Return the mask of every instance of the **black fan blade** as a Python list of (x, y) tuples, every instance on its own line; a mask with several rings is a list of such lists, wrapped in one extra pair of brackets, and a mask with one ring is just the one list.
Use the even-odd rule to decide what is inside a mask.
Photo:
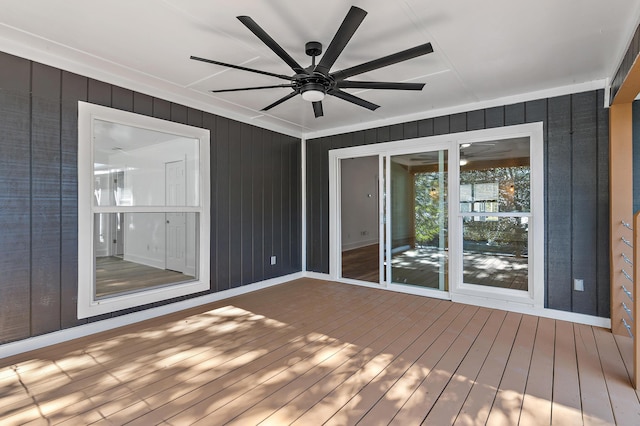
[(292, 77), (284, 75), (276, 74), (264, 71), (253, 69), (231, 64), (203, 58), (192, 56), (190, 56), (190, 59), (213, 64), (224, 66), (231, 68), (247, 71), (260, 74), (271, 76), (283, 79), (292, 81), (293, 79)]
[(312, 102), (313, 109), (315, 117), (315, 118), (322, 117), (323, 115), (323, 109), (321, 100), (316, 102)]
[(350, 102), (368, 109), (373, 111), (380, 107), (378, 105), (374, 104), (363, 99), (355, 96), (346, 92), (344, 92), (338, 89), (333, 89), (328, 92), (328, 94), (335, 96), (346, 101)]
[(266, 111), (290, 99), (298, 94), (298, 92), (296, 91), (292, 91), (292, 92), (282, 98), (281, 98), (268, 106), (262, 109), (262, 111)]
[(264, 43), (285, 62), (298, 74), (303, 74), (307, 73), (305, 69), (298, 64), (289, 54), (250, 17), (246, 16), (238, 16), (237, 18)]
[(357, 7), (352, 6), (345, 18), (315, 69), (316, 71), (326, 75), (334, 64), (337, 59), (360, 25), (367, 14), (367, 12)]
[(290, 85), (273, 85), (272, 86), (268, 86), (250, 87), (244, 88), (226, 89), (216, 90), (212, 90), (210, 91), (214, 93), (233, 92), (241, 91), (256, 90), (262, 89), (279, 88), (292, 88), (292, 86)]
[(422, 45), (393, 54), (346, 69), (332, 73), (331, 76), (337, 81), (343, 80), (352, 76), (360, 74), (384, 67), (400, 62), (404, 61), (433, 52), (433, 49), (431, 43), (427, 43)]
[(336, 83), (336, 87), (343, 89), (347, 88), (364, 89), (377, 89), (400, 90), (422, 90), (425, 84), (423, 83), (411, 83), (389, 82), (379, 82), (357, 81), (351, 81), (343, 80)]

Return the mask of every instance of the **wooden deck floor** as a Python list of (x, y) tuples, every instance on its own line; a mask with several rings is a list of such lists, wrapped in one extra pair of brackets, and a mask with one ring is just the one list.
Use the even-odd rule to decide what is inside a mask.
[(232, 299), (47, 348), (0, 361), (0, 424), (85, 424), (180, 425), (257, 424), (336, 425), (399, 425), (550, 424), (565, 425), (588, 424), (640, 425), (640, 402), (631, 386), (620, 348), (609, 331), (599, 328), (355, 286), (303, 279)]

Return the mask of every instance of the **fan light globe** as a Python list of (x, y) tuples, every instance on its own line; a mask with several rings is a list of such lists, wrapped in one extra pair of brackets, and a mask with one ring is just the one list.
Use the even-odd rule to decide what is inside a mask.
[(323, 100), (325, 96), (324, 92), (317, 90), (308, 90), (303, 92), (302, 93), (302, 98), (307, 101), (312, 102), (316, 102), (321, 101)]

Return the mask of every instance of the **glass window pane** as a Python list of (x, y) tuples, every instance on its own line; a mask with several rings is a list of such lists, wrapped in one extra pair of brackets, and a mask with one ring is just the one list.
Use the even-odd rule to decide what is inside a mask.
[(448, 291), (447, 275), (448, 253), (447, 231), (448, 209), (447, 182), (448, 178), (447, 161), (447, 151), (441, 150), (395, 156), (391, 156), (391, 216), (392, 282), (415, 285)]
[(94, 124), (94, 202), (95, 206), (199, 206), (199, 143), (197, 139), (95, 119)]
[(341, 223), (342, 259), (342, 277), (371, 282), (379, 282), (380, 276), (378, 197), (379, 173), (379, 156), (368, 156), (346, 159), (342, 159), (340, 163), (341, 183)]
[(460, 212), (530, 212), (530, 142), (528, 137), (520, 138), (464, 144), (460, 146)]
[(486, 216), (472, 217), (462, 217), (463, 223), (463, 262), (464, 266), (463, 279), (465, 283), (521, 290), (528, 290), (528, 217), (490, 217)]
[(198, 276), (197, 271), (198, 248), (197, 237), (198, 222), (199, 218), (198, 213), (99, 213), (94, 215), (94, 246), (96, 273), (95, 292), (96, 299), (167, 285), (196, 280)]

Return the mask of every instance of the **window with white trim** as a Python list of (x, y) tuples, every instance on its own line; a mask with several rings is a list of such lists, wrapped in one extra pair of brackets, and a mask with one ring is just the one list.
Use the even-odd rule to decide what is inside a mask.
[(84, 318), (204, 291), (210, 289), (209, 270), (209, 184), (209, 150), (210, 136), (207, 130), (79, 101), (78, 189), (78, 318)]

